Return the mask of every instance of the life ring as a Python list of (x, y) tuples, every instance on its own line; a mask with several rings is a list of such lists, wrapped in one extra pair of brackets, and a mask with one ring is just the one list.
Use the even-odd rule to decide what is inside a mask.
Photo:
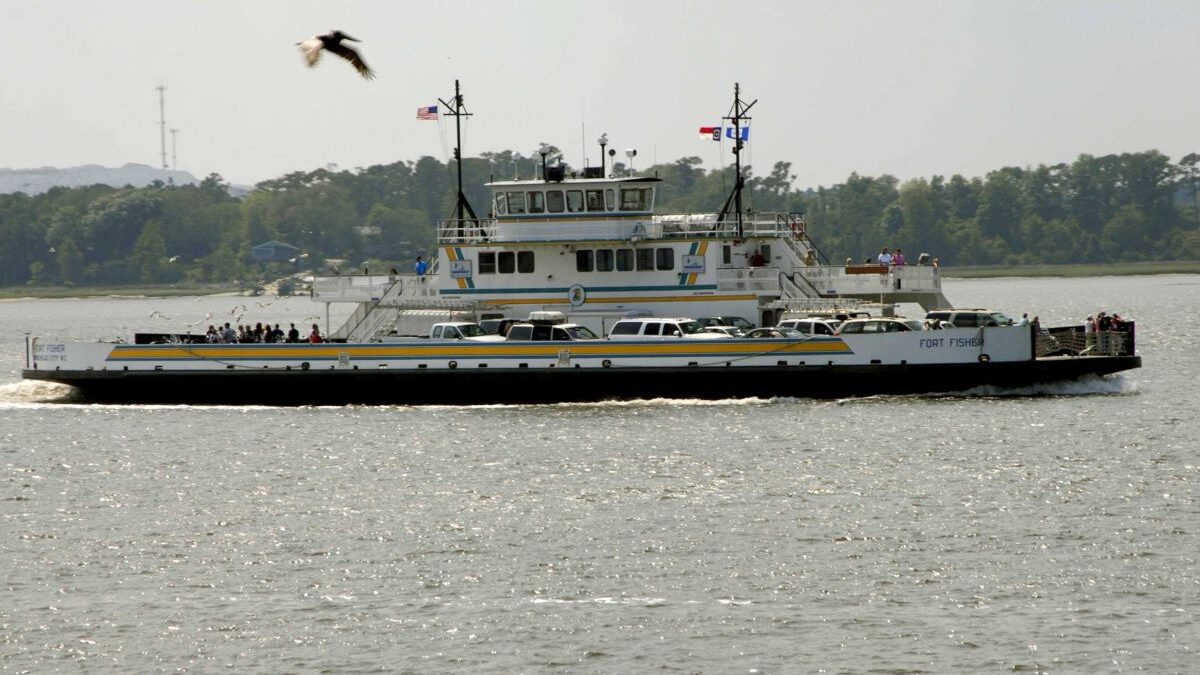
[(980, 354), (978, 357), (979, 362), (983, 363), (987, 363), (990, 362), (990, 356), (987, 354)]

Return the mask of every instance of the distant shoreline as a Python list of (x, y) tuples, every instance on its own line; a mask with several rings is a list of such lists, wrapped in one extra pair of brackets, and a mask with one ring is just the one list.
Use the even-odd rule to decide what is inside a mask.
[[(1121, 276), (1169, 274), (1200, 274), (1200, 260), (1194, 261), (1132, 262), (1045, 265), (989, 266), (948, 266), (941, 269), (943, 278), (1057, 277)], [(0, 287), (0, 300), (88, 298), (105, 297), (165, 297), (245, 294), (245, 289), (231, 285), (205, 284), (201, 285), (186, 285), (95, 287), (34, 287), (22, 286)]]
[(244, 294), (244, 289), (232, 285), (214, 284), (193, 285), (102, 286), (93, 287), (81, 286), (56, 286), (38, 287), (22, 286), (0, 287), (0, 300), (95, 298), (105, 297), (118, 298), (238, 295)]
[(942, 267), (942, 277), (959, 278), (1036, 277), (1088, 277), (1172, 274), (1200, 274), (1200, 260), (1194, 261), (1166, 261), (1098, 263), (1039, 265)]

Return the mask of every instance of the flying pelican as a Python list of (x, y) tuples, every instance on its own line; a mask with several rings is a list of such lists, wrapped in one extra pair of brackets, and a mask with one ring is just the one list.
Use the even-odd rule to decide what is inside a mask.
[(370, 79), (374, 78), (374, 73), (356, 51), (350, 47), (343, 44), (344, 40), (359, 42), (360, 40), (347, 35), (339, 30), (334, 30), (329, 33), (314, 36), (298, 44), (305, 57), (309, 67), (314, 67), (320, 59), (322, 51), (329, 51), (350, 62), (365, 79)]

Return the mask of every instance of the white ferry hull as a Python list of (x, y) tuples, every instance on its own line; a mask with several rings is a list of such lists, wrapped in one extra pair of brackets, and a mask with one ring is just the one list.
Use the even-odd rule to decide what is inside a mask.
[(693, 340), (474, 343), (433, 343), (426, 341), (354, 344), (121, 345), (30, 340), (24, 377), (72, 385), (83, 402), (296, 405), (541, 403), (661, 398), (813, 397), (824, 398), (965, 391), (982, 386), (1021, 387), (1113, 373), (1140, 366), (1140, 356), (1032, 358), (1032, 335), (1026, 326), (790, 340)]

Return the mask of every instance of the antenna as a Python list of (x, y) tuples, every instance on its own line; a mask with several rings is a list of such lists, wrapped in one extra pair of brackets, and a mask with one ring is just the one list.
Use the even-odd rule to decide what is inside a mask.
[(176, 136), (179, 130), (180, 129), (175, 128), (170, 129), (172, 140), (172, 168), (173, 170), (177, 169), (177, 155), (176, 151), (177, 147), (176, 142), (177, 141)]
[(160, 137), (161, 159), (161, 165), (163, 169), (168, 169), (166, 150), (165, 94), (165, 86), (160, 84), (156, 88), (159, 94), (160, 114)]

